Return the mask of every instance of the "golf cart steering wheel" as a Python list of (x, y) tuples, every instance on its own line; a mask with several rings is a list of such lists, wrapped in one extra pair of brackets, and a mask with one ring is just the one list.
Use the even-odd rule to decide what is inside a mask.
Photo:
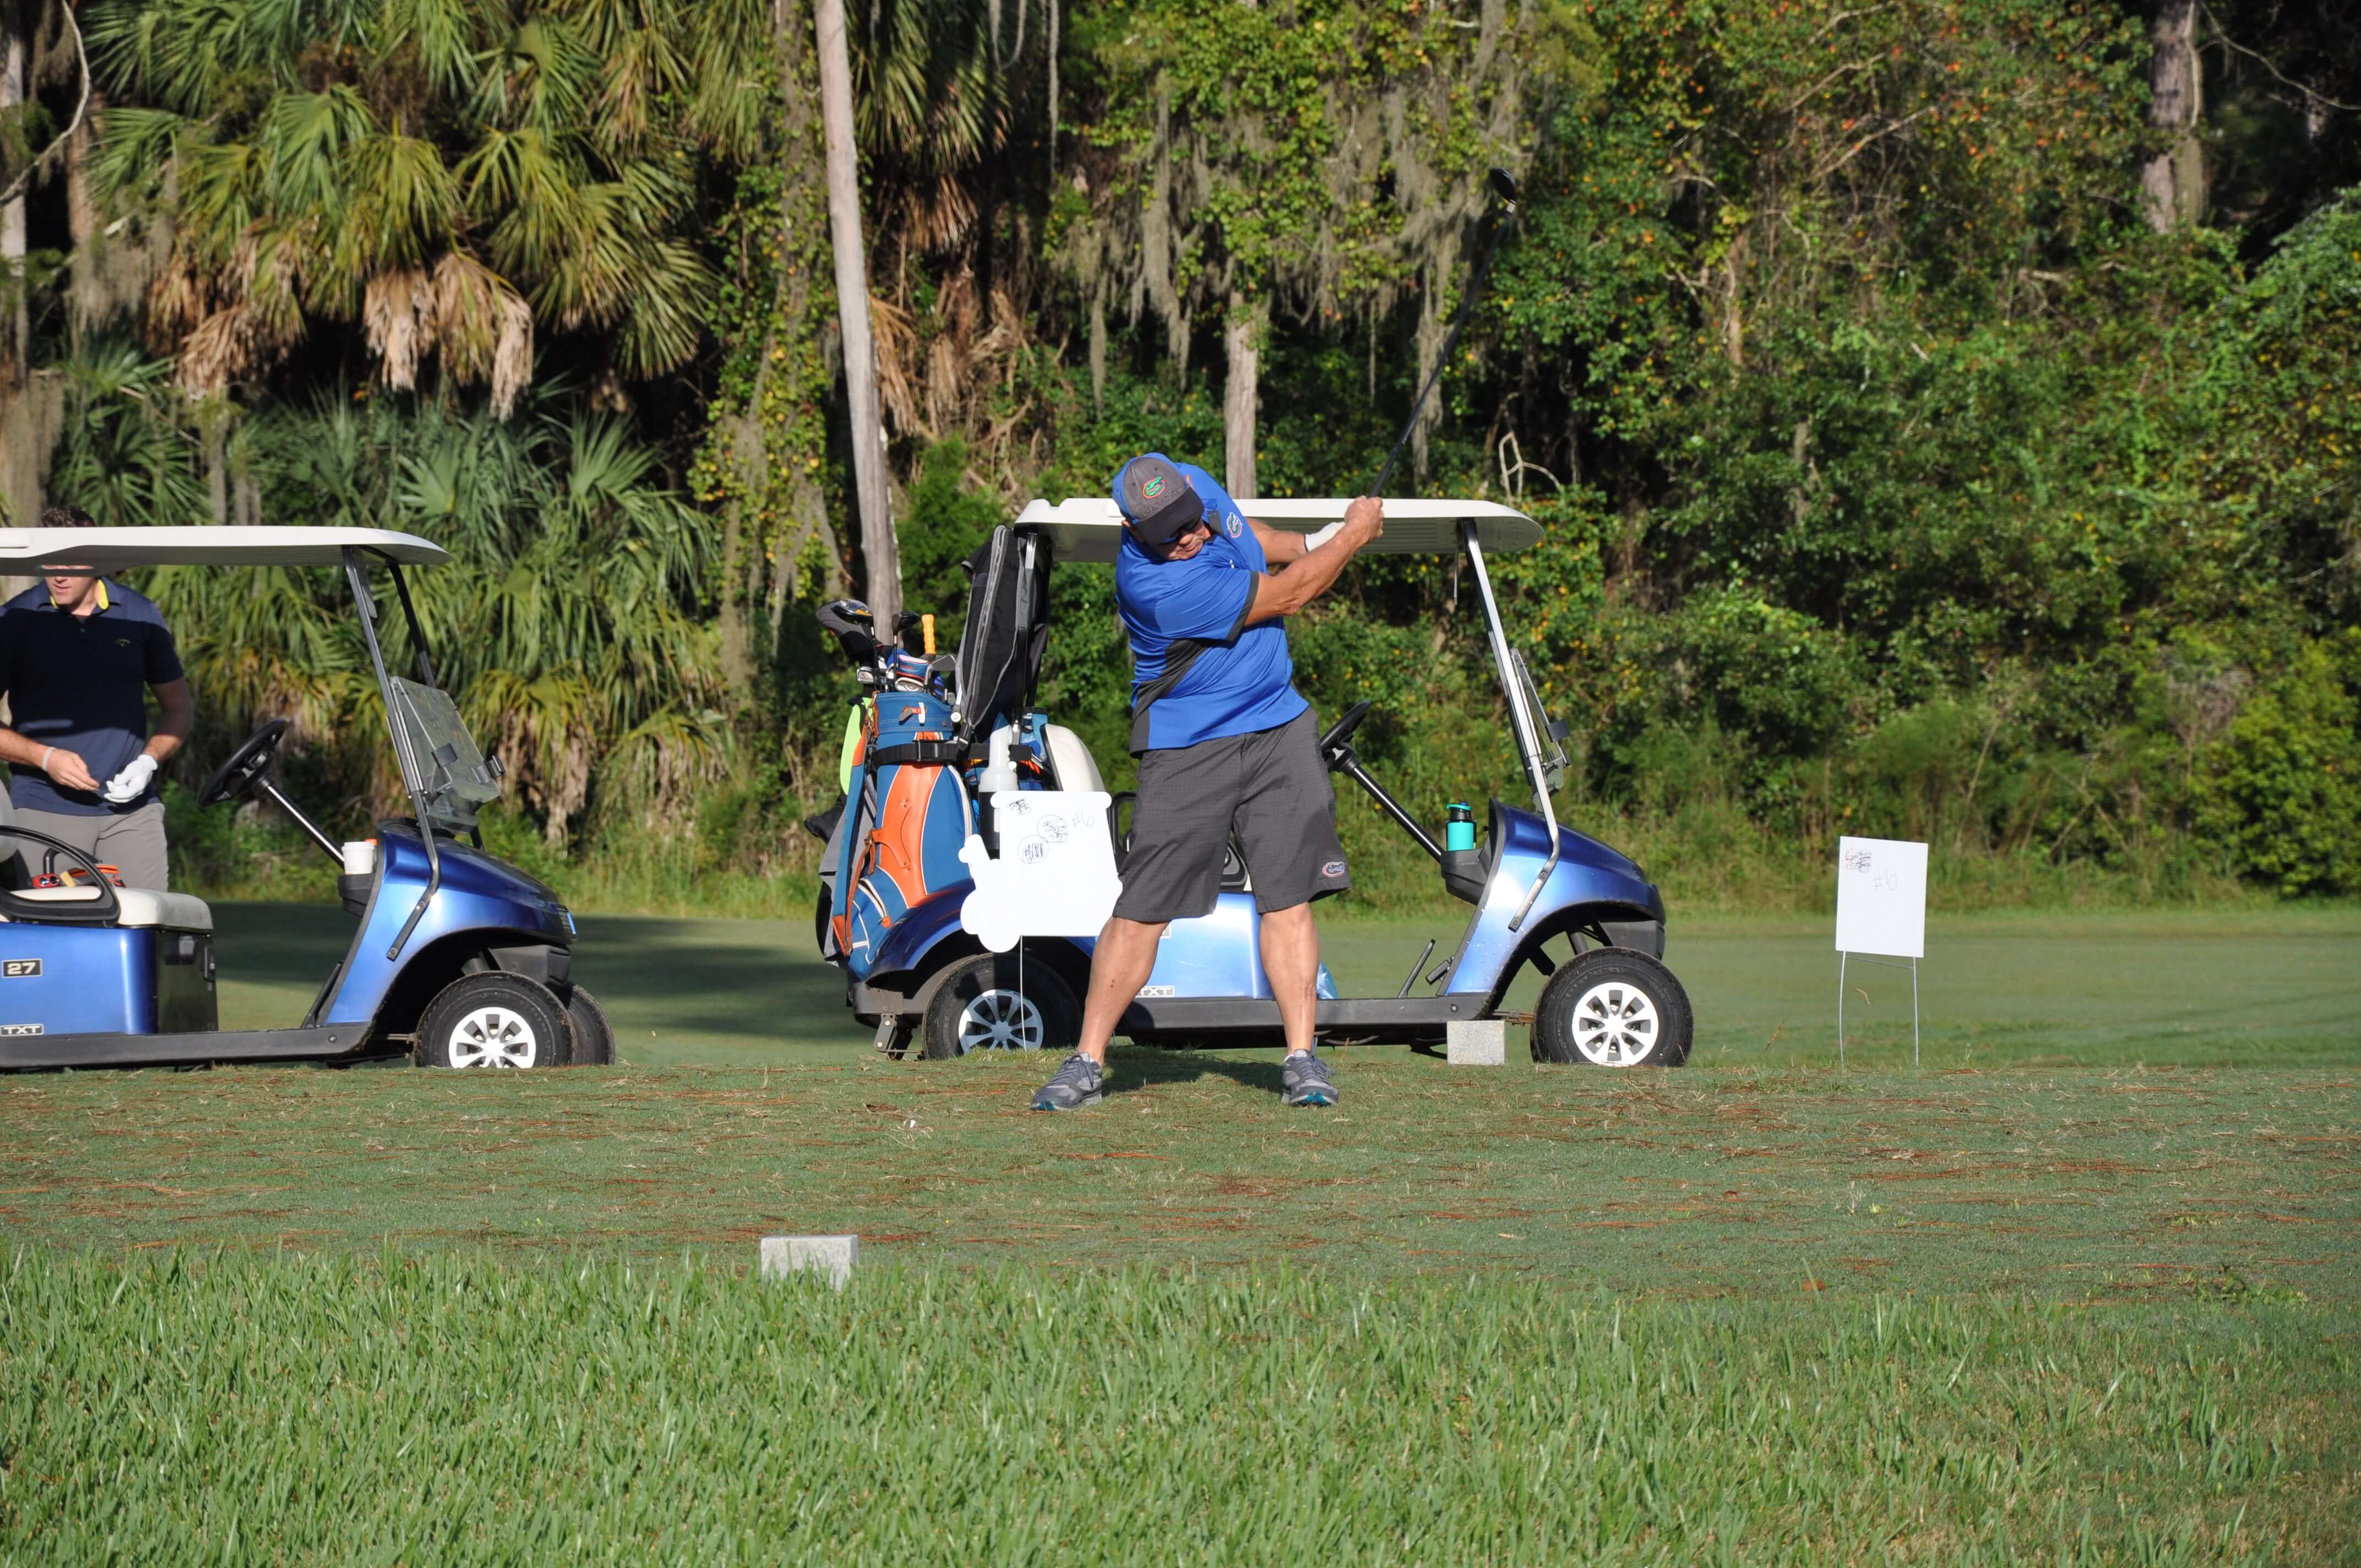
[(291, 723), (286, 718), (269, 719), (242, 743), (205, 783), (198, 795), (198, 806), (206, 807), (246, 796), (268, 773), (275, 762), (280, 744)]
[(1365, 700), (1351, 707), (1317, 741), (1317, 751), (1331, 771), (1338, 770), (1349, 755), (1349, 739), (1372, 710), (1372, 702)]

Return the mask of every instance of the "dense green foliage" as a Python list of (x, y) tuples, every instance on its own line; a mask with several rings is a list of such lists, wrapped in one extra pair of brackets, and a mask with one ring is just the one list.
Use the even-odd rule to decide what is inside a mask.
[(0, 1279), (1, 1445), (10, 1459), (0, 1530), (13, 1551), (41, 1558), (513, 1561), (518, 1555), (800, 1562), (1565, 1562), (1960, 1560), (2082, 1563), (2336, 1561), (2354, 1524), (2342, 1461), (2353, 1438), (2352, 1353), (2303, 1310), (2214, 1307), (2173, 1322), (1991, 1301), (1845, 1300), (1824, 1307), (1616, 1303), (1496, 1278), (1373, 1287), (1294, 1276), (1229, 1277), (1022, 1269), (865, 1273), (842, 1293), (710, 1266), (533, 1264), (389, 1252), (367, 1259), (181, 1255), (122, 1266), (18, 1252)]
[[(1242, 320), (1261, 335), (1259, 487), (1269, 494), (1346, 493), (1365, 482), (1433, 355), (1479, 243), (1481, 168), (1513, 167), (1525, 199), (1419, 451), (1424, 489), (1517, 499), (1546, 525), (1542, 549), (1497, 565), (1504, 597), (1576, 749), (1566, 814), (1711, 881), (1747, 902), (1814, 898), (1835, 831), (1926, 837), (1984, 889), (2055, 887), (2059, 867), (2130, 898), (2360, 890), (2361, 201), (2361, 57), (2329, 7), (2227, 3), (2204, 13), (2206, 221), (2156, 233), (2140, 206), (2150, 127), (2148, 15), (2129, 4), (1639, 0), (1514, 7), (1093, 0), (1060, 13), (908, 0), (853, 18), (877, 319), (909, 601), (956, 624), (964, 551), (1024, 496), (1095, 493), (1125, 455), (1154, 445), (1219, 466), (1225, 335)], [(480, 444), (469, 567), (508, 585), (449, 592), (579, 607), (500, 615), (497, 647), (464, 659), (474, 709), (527, 766), (522, 807), (564, 853), (605, 852), (651, 822), (704, 869), (798, 869), (849, 687), (808, 629), (808, 607), (861, 581), (834, 374), (809, 34), (742, 0), (242, 1), (89, 8), (99, 133), (28, 203), (35, 355), (61, 392), (49, 488), (115, 521), (382, 518), (453, 527), (408, 475)], [(1463, 581), (1444, 563), (1370, 562), (1292, 632), (1301, 678), (1323, 710), (1376, 699), (1366, 751), (1416, 809), (1521, 791)], [(353, 732), (348, 646), (287, 612), (234, 655), (252, 620), (181, 587), (218, 732), (300, 697), (308, 729)], [(1065, 570), (1047, 698), (1119, 778), (1126, 666), (1103, 570)], [(1379, 897), (1431, 896), (1412, 857), (1366, 812), (1347, 812), (1348, 844)], [(320, 764), (322, 787), (358, 802), (380, 786), (366, 737)], [(547, 580), (639, 538), (602, 586)], [(585, 460), (610, 476), (604, 501), (562, 507)]]

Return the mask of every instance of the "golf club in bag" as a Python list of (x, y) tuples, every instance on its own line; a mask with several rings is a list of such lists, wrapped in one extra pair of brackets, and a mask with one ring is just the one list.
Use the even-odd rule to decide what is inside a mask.
[(1515, 179), (1505, 170), (1495, 165), (1489, 171), (1486, 182), (1501, 208), (1495, 217), (1492, 235), (1480, 258), (1440, 354), (1418, 394), (1396, 443), (1365, 494), (1382, 495), (1386, 482), (1414, 431), (1424, 404), (1443, 373), (1481, 291), (1506, 227), (1506, 219), (1516, 214), (1519, 190)]

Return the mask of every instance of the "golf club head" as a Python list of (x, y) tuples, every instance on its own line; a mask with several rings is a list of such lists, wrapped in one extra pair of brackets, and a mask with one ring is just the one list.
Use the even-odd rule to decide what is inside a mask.
[(1519, 192), (1516, 180), (1504, 168), (1494, 166), (1489, 170), (1487, 179), (1488, 186), (1511, 214), (1516, 210)]
[(863, 662), (873, 654), (879, 645), (874, 631), (873, 613), (867, 605), (851, 599), (836, 599), (825, 604), (815, 615), (822, 628), (836, 637), (842, 651), (857, 663)]

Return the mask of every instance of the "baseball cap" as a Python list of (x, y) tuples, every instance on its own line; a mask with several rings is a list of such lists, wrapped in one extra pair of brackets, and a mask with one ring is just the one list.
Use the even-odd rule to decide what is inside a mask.
[(1148, 453), (1130, 461), (1117, 477), (1114, 499), (1134, 534), (1147, 544), (1164, 544), (1202, 519), (1204, 503), (1175, 464), (1159, 453)]

